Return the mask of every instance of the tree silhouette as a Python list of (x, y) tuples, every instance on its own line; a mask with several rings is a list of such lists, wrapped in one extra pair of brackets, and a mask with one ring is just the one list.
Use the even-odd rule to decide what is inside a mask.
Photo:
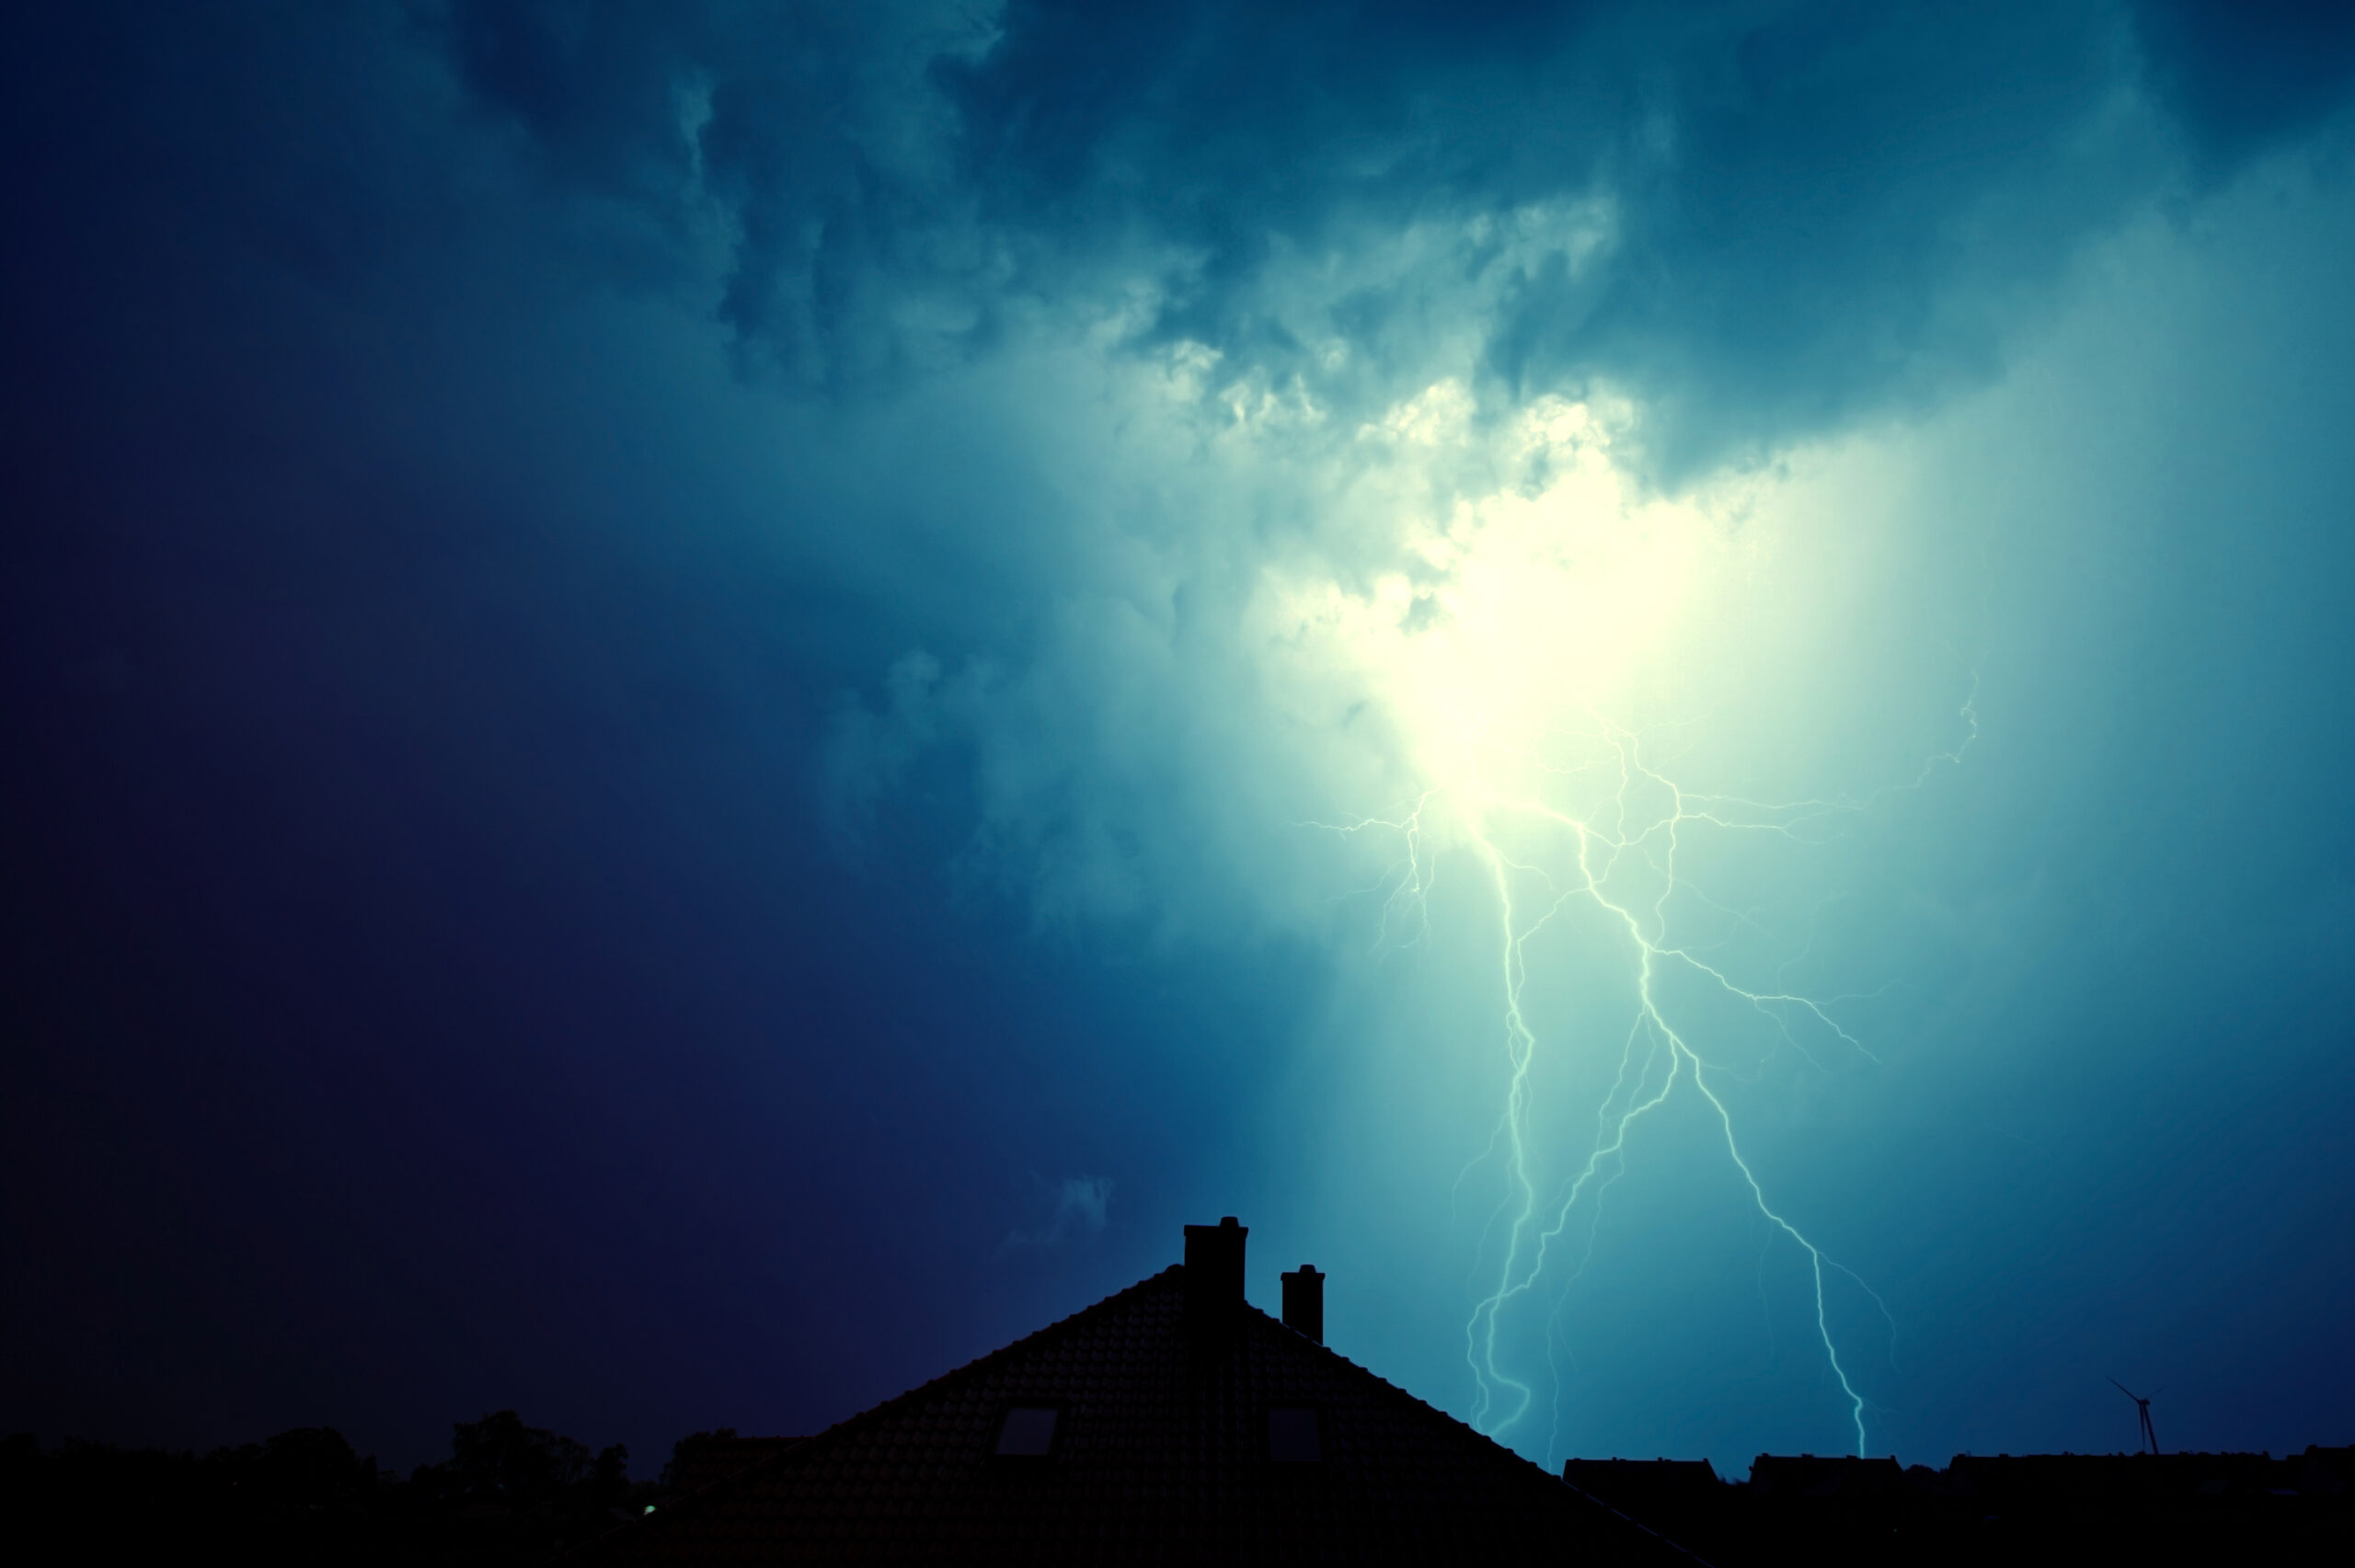
[(454, 1423), (451, 1458), (440, 1466), (419, 1466), (411, 1485), (447, 1503), (492, 1504), (518, 1510), (552, 1505), (580, 1492), (592, 1476), (592, 1459), (586, 1446), (548, 1429), (527, 1426), (512, 1409), (491, 1413), (472, 1423)]

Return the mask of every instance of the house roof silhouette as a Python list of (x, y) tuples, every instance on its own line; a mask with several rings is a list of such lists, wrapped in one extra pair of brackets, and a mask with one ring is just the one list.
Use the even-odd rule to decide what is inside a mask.
[[(1494, 1552), (1501, 1562), (1564, 1563), (1691, 1561), (1647, 1530), (1242, 1299), (1242, 1229), (1230, 1219), (1221, 1227), (1188, 1227), (1189, 1259), (1058, 1322), (765, 1459), (607, 1535), (577, 1559), (603, 1564), (995, 1562), (1120, 1563), (1468, 1562)], [(1321, 1326), (1321, 1292), (1303, 1286), (1301, 1308), (1294, 1320)]]

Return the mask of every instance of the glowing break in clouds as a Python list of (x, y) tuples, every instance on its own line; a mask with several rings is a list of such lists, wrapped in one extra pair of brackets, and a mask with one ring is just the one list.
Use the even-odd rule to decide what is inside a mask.
[[(1488, 1283), (1465, 1326), (1478, 1426), (1507, 1436), (1537, 1411), (1538, 1392), (1509, 1354), (1516, 1318), (1545, 1313), (1586, 1265), (1600, 1198), (1625, 1167), (1637, 1124), (1680, 1093), (1699, 1097), (1722, 1134), (1724, 1155), (1765, 1223), (1807, 1261), (1817, 1334), (1861, 1453), (1867, 1448), (1866, 1399), (1851, 1377), (1827, 1309), (1827, 1289), (1844, 1276), (1887, 1317), (1881, 1299), (1778, 1207), (1744, 1154), (1720, 1082), (1753, 1070), (1778, 1047), (1870, 1054), (1838, 1021), (1835, 1001), (1807, 996), (1778, 979), (1808, 939), (1766, 911), (1715, 898), (1691, 865), (1755, 838), (1802, 851), (1864, 807), (1851, 802), (1767, 803), (1682, 787), (1666, 755), (1678, 736), (1647, 736), (1639, 715), (1660, 700), (1656, 684), (1706, 640), (1695, 621), (1703, 583), (1739, 561), (1729, 526), (1701, 505), (1641, 498), (1611, 458), (1608, 423), (1585, 406), (1547, 398), (1525, 409), (1496, 436), (1501, 486), (1403, 531), (1405, 564), (1357, 592), (1331, 581), (1270, 581), (1263, 630), (1295, 670), (1358, 688), (1384, 711), (1407, 795), (1394, 807), (1322, 826), (1386, 846), (1381, 941), (1408, 946), (1428, 934), (1433, 883), (1451, 864), (1476, 868), (1493, 896), (1495, 1003), (1505, 1067), (1502, 1107), (1482, 1162), (1501, 1169), (1503, 1195), (1488, 1226)], [(1394, 461), (1476, 442), (1474, 402), (1454, 382), (1441, 382), (1358, 434)], [(1531, 972), (1573, 948), (1591, 991), (1552, 1027), (1530, 1005)], [(1595, 1063), (1607, 1072), (1582, 1138), (1541, 1113), (1548, 1093), (1590, 1093)], [(1550, 1360), (1557, 1325), (1542, 1323)]]
[[(911, 653), (894, 668), (884, 711), (846, 702), (833, 741), (836, 805), (854, 826), (932, 748), (968, 748), (978, 806), (960, 868), (1019, 890), (1040, 921), (1133, 921), (1151, 942), (1255, 926), (1330, 938), (1368, 882), (1379, 951), (1408, 950), (1468, 907), (1432, 891), (1476, 885), (1486, 964), (1472, 991), (1451, 975), (1433, 997), (1497, 1044), (1493, 1132), (1457, 1185), (1493, 1195), (1465, 1328), (1474, 1421), (1516, 1446), (1546, 1442), (1545, 1378), (1568, 1335), (1561, 1313), (1592, 1245), (1601, 1199), (1623, 1172), (1664, 1156), (1647, 1124), (1664, 1108), (1689, 1104), (1713, 1120), (1711, 1153), (1773, 1242), (1803, 1264), (1827, 1392), (1859, 1448), (1869, 1436), (1850, 1317), (1878, 1300), (1832, 1258), (1745, 1143), (1738, 1083), (1758, 1081), (1786, 1054), (1827, 1067), (1867, 1054), (1813, 945), (1821, 910), (1844, 892), (1835, 848), (1873, 798), (1767, 804), (1741, 753), (1785, 715), (1742, 710), (1783, 671), (1822, 668), (1809, 641), (1838, 611), (1838, 576), (1863, 574), (1851, 508), (1870, 506), (1872, 464), (1839, 459), (1837, 483), (1737, 475), (1676, 498), (1648, 491), (1617, 456), (1637, 416), (1604, 398), (1511, 400), (1445, 332), (1401, 395), (1357, 397), (1361, 354), (1338, 346), (1317, 374), (1280, 375), (1194, 341), (1132, 354), (1119, 323), (1021, 381), (1053, 417), (1059, 493), (1082, 498), (1055, 608), (1019, 662)], [(1798, 679), (1786, 713), (1841, 705)], [(1450, 1155), (1478, 1151), (1477, 1124), (1454, 1123)], [(1859, 793), (1913, 782), (1918, 754), (1901, 777), (1859, 779)]]

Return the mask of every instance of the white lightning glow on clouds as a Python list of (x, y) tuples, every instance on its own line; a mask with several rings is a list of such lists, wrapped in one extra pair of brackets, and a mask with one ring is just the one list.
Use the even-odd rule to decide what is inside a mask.
[[(1632, 1162), (1692, 1160), (1691, 1149), (1646, 1144), (1648, 1117), (1690, 1099), (1717, 1128), (1713, 1155), (1761, 1226), (1797, 1260), (1831, 1403), (1862, 1448), (1867, 1402), (1844, 1356), (1844, 1309), (1879, 1300), (1822, 1249), (1745, 1146), (1729, 1084), (1754, 1082), (1777, 1065), (1849, 1067), (1870, 1054), (1814, 960), (1815, 910), (1839, 890), (1817, 853), (1853, 827), (1867, 802), (1964, 740), (1959, 690), (1946, 692), (1947, 727), (1848, 780), (1835, 757), (1792, 766), (1798, 713), (1854, 733), (1856, 699), (1787, 672), (1825, 667), (1813, 645), (1878, 566), (1853, 531), (1888, 474), (1868, 445), (1662, 495), (1619, 455), (1641, 437), (1641, 409), (1607, 396), (1513, 398), (1472, 367), (1484, 304), (1476, 290), (1446, 293), (1414, 324), (1410, 361), (1456, 366), (1369, 400), (1384, 378), (1338, 346), (1319, 370), (1275, 375), (1196, 342), (1123, 349), (1151, 299), (1087, 325), (1023, 373), (1022, 397), (973, 393), (1057, 431), (1054, 491), (1077, 514), (1071, 579), (1022, 664), (911, 654), (892, 670), (884, 709), (846, 706), (833, 748), (837, 800), (855, 822), (928, 749), (966, 749), (980, 816), (963, 868), (1020, 888), (1042, 922), (1139, 921), (1180, 941), (1236, 922), (1369, 946), (1412, 970), (1441, 921), (1488, 953), (1478, 974), (1431, 969), (1433, 1005), (1487, 1042), (1461, 1069), (1489, 1104), (1488, 1125), (1459, 1127), (1460, 1188), (1485, 1193), (1466, 1331), (1472, 1418), (1524, 1448), (1552, 1441), (1564, 1410), (1539, 1387), (1565, 1342), (1564, 1302), (1587, 1263), (1601, 1198)], [(1572, 266), (1608, 245), (1607, 212), (1580, 209), (1505, 224), (1517, 239)], [(1369, 268), (1442, 267), (1476, 235), (1411, 232), (1325, 282), (1325, 306)], [(1317, 294), (1308, 266), (1276, 269), (1297, 341), (1316, 343)], [(1433, 897), (1444, 882), (1479, 889), (1474, 900)]]
[[(1611, 423), (1584, 404), (1541, 398), (1481, 433), (1473, 399), (1456, 382), (1441, 381), (1357, 432), (1380, 464), (1430, 463), (1483, 442), (1501, 485), (1400, 527), (1401, 563), (1356, 589), (1330, 577), (1273, 575), (1258, 607), (1260, 642), (1294, 681), (1364, 693), (1350, 721), (1384, 735), (1405, 799), (1322, 825), (1393, 855), (1381, 878), (1382, 944), (1410, 947), (1428, 934), (1432, 884), (1451, 862), (1475, 872), (1491, 890), (1495, 1031), (1501, 1110), (1479, 1164), (1494, 1164), (1503, 1185), (1483, 1254), (1492, 1267), (1465, 1328), (1477, 1424), (1505, 1435), (1538, 1412), (1537, 1390), (1513, 1368), (1507, 1321), (1584, 1267), (1565, 1233), (1626, 1165), (1635, 1123), (1681, 1092), (1705, 1101), (1760, 1218), (1806, 1258), (1815, 1328), (1861, 1450), (1867, 1446), (1866, 1402), (1844, 1367), (1826, 1310), (1826, 1288), (1839, 1276), (1863, 1286), (1775, 1206), (1740, 1149), (1733, 1113), (1710, 1082), (1755, 1053), (1742, 1033), (1713, 1040), (1714, 1013), (1731, 1002), (1784, 1045), (1866, 1052), (1830, 1006), (1775, 979), (1790, 956), (1745, 977), (1791, 934), (1715, 900), (1691, 878), (1683, 851), (1696, 838), (1762, 835), (1804, 844), (1857, 807), (1834, 800), (1776, 804), (1686, 792), (1647, 745), (1638, 711), (1666, 694), (1642, 689), (1689, 623), (1702, 578), (1740, 566), (1734, 529), (1699, 502), (1646, 496), (1613, 461)], [(1586, 944), (1607, 996), (1580, 1003), (1579, 1023), (1548, 1027), (1528, 1003), (1530, 966), (1545, 961), (1548, 933)], [(1605, 1088), (1583, 1139), (1539, 1112), (1551, 1057), (1606, 1065)]]
[[(1836, 890), (1809, 855), (1845, 830), (1886, 773), (1785, 806), (1732, 784), (1758, 776), (1740, 751), (1763, 721), (1738, 709), (1764, 670), (1791, 666), (1859, 567), (1816, 514), (1870, 493), (1873, 464), (1849, 458), (1727, 478), (1683, 496), (1650, 490), (1618, 455), (1639, 433), (1640, 410), (1606, 397), (1511, 399), (1466, 371), (1433, 376), (1350, 418), (1346, 361), (1321, 389), (1182, 341), (1151, 355), (1105, 355), (1111, 326), (1093, 330), (1057, 377), (1096, 390), (1089, 415), (1060, 414), (1073, 431), (1062, 489), (1120, 526), (1086, 538), (1087, 592), (1063, 601), (1028, 669), (910, 656), (891, 674), (888, 711), (846, 710), (834, 750), (842, 798), (870, 800), (926, 748), (969, 747), (982, 810), (967, 869), (1019, 879), (1042, 921), (1153, 918), (1183, 933), (1219, 917), (1185, 912), (1183, 899), (1223, 886), (1258, 923), (1350, 940), (1335, 906), (1373, 909), (1371, 946), (1410, 968), (1438, 920), (1476, 925), (1485, 972), (1430, 974), (1447, 1010), (1488, 1042), (1468, 1064), (1492, 1105), (1488, 1129), (1461, 1128), (1471, 1186), (1490, 1193), (1467, 1329), (1473, 1418), (1513, 1442), (1547, 1441), (1538, 1380), (1557, 1348), (1564, 1293), (1584, 1266), (1599, 1199), (1631, 1161), (1693, 1158), (1644, 1146), (1644, 1119), (1682, 1095), (1705, 1107), (1718, 1129), (1717, 1160), (1806, 1271), (1804, 1298), (1837, 1407), (1862, 1448), (1867, 1403), (1842, 1356), (1832, 1297), (1873, 1299), (1771, 1194), (1722, 1090), (1776, 1063), (1853, 1065), (1868, 1047), (1804, 980), (1816, 905)], [(1431, 897), (1451, 877), (1481, 889), (1472, 905)], [(1927, 754), (1960, 743), (1956, 732), (1902, 760), (1909, 778)], [(1443, 359), (1465, 332), (1437, 330), (1427, 340)]]

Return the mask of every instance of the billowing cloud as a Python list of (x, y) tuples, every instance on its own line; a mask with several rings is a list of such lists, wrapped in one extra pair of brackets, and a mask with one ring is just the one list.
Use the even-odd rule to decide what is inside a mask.
[[(45, 58), (129, 63), (146, 118), (85, 114), (66, 69), (15, 98), (40, 166), (17, 336), (59, 372), (25, 429), (200, 388), (189, 446), (272, 456), (224, 468), (186, 536), (281, 565), (316, 544), (245, 522), (295, 492), (379, 554), (318, 592), (351, 704), (515, 766), (529, 825), (549, 798), (674, 834), (682, 854), (764, 886), (716, 927), (816, 876), (742, 827), (818, 845), (878, 904), (949, 895), (994, 946), (959, 969), (893, 947), (839, 982), (888, 1025), (789, 1015), (796, 1105), (826, 1107), (869, 1061), (878, 1109), (811, 1185), (870, 1161), (893, 1177), (847, 1227), (886, 1235), (973, 1192), (904, 1106), (998, 1072), (958, 1158), (1006, 1172), (1085, 1170), (967, 1228), (1057, 1259), (1116, 1253), (1126, 1216), (1259, 1194), (1258, 1236), (1316, 1237), (1336, 1329), (1402, 1381), (1537, 1455), (1894, 1443), (1925, 1458), (2029, 1424), (2080, 1443), (2060, 1363), (2094, 1343), (2187, 1358), (2198, 1339), (2254, 1345), (2246, 1304), (2167, 1264), (2177, 1223), (2247, 1274), (2292, 1267), (2240, 1215), (2331, 1189), (2320, 1126), (2348, 1093), (2325, 1036), (2347, 923), (2344, 633), (2348, 29), (2280, 9), (2190, 6), (929, 4), (434, 4), (189, 17), (49, 18)], [(959, 1011), (1021, 953), (1121, 1024), (994, 1033)], [(2112, 1264), (2197, 1303), (2208, 1330), (2115, 1325), (2142, 1297), (2089, 1273)], [(684, 991), (724, 941), (642, 942)], [(1032, 1148), (1034, 1107), (1079, 1098), (1074, 1150)], [(609, 880), (660, 931), (661, 876)]]
[[(2092, 471), (2127, 475), (2174, 414), (2106, 421), (2126, 390), (2086, 343), (2237, 265), (2191, 234), (2252, 220), (2249, 162), (2321, 122), (2346, 73), (2341, 36), (2174, 6), (1553, 7), (1009, 5), (1000, 12), (734, 13), (527, 35), (451, 14), (465, 80), (543, 143), (559, 174), (642, 202), (714, 258), (706, 294), (752, 384), (784, 386), (873, 462), (849, 485), (876, 592), (938, 606), (836, 706), (823, 763), (836, 831), (860, 855), (950, 815), (957, 876), (1068, 936), (1109, 931), (1166, 946), (1302, 940), (1396, 1005), (1374, 1020), (1337, 1005), (1407, 1169), (1474, 1206), (1468, 1413), (1534, 1451), (1580, 1441), (1563, 1413), (1611, 1396), (1564, 1383), (1607, 1209), (1645, 1139), (1668, 1139), (1675, 1169), (1739, 1173), (1786, 1322), (1821, 1348), (1821, 1404), (1859, 1445), (1892, 1397), (1888, 1321), (1846, 1207), (1811, 1186), (1802, 1146), (1864, 1075), (2042, 1003), (2037, 948), (2119, 918), (2109, 896), (2140, 876), (2081, 864), (2063, 916), (2031, 808), (1988, 804), (1961, 771), (2002, 767), (2054, 692), (2129, 679), (2118, 604), (2056, 596), (2028, 565), (2051, 537), (2115, 555), (2112, 515), (2062, 504)], [(959, 546), (988, 563), (971, 595), (913, 544), (942, 495), (902, 488), (943, 430), (987, 431), (1005, 466)], [(1417, 1003), (1352, 967), (1359, 952), (1420, 977)], [(634, 134), (577, 117), (589, 102), (636, 104)], [(2032, 410), (2039, 377), (2077, 388), (2051, 421)], [(2133, 603), (2179, 602), (2127, 560)], [(1964, 473), (1981, 512), (1931, 487)]]
[[(458, 2), (431, 12), (453, 64), (484, 106), (526, 129), (555, 177), (645, 208), (718, 247), (715, 305), (753, 359), (810, 384), (869, 388), (1081, 319), (1129, 348), (1196, 342), (1358, 418), (1458, 370), (1518, 397), (1614, 391), (1647, 405), (1647, 464), (1676, 476), (1901, 402), (1914, 406), (1993, 373), (2004, 312), (2170, 178), (2186, 136), (2211, 166), (2326, 108), (2349, 54), (2335, 25), (2235, 20), (2236, 7), (2085, 4), (1893, 12), (1875, 6), (1544, 6), (1145, 5), (522, 7)], [(2280, 93), (2234, 86), (2279, 76)]]

